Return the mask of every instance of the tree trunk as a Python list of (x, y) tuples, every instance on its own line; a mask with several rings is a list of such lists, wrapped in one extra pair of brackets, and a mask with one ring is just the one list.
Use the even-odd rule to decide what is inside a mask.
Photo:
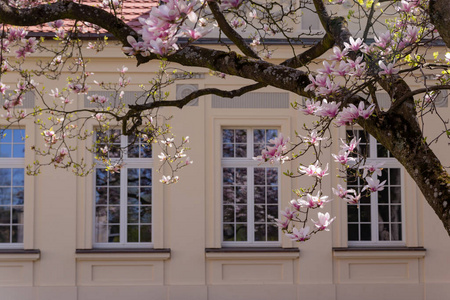
[(446, 46), (450, 48), (450, 26), (449, 28), (450, 20), (450, 0), (429, 0), (429, 13), (431, 21), (438, 31), (443, 41), (445, 42)]

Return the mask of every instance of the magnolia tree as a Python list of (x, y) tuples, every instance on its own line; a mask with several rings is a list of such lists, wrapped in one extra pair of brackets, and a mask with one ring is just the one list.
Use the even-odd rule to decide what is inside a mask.
[[(1, 43), (1, 78), (12, 72), (21, 78), (17, 86), (9, 87), (0, 82), (0, 89), (5, 100), (3, 117), (10, 126), (31, 117), (41, 127), (46, 149), (34, 148), (44, 158), (28, 168), (30, 173), (38, 172), (42, 165), (49, 164), (63, 168), (71, 168), (79, 175), (87, 174), (89, 167), (73, 159), (69, 138), (85, 139), (95, 134), (83, 128), (81, 120), (94, 119), (98, 124), (97, 142), (91, 150), (110, 172), (120, 172), (121, 152), (117, 138), (119, 134), (110, 124), (120, 123), (122, 134), (128, 136), (129, 148), (156, 143), (163, 147), (159, 159), (170, 166), (171, 173), (163, 175), (161, 183), (177, 182), (176, 170), (192, 163), (186, 156), (188, 137), (176, 143), (165, 118), (161, 116), (159, 108), (171, 106), (181, 108), (197, 97), (210, 94), (231, 98), (269, 86), (288, 91), (309, 99), (304, 103), (294, 103), (293, 107), (306, 115), (316, 116), (316, 121), (303, 129), (307, 134), (289, 138), (280, 136), (270, 141), (271, 145), (255, 158), (263, 163), (280, 163), (298, 159), (308, 153), (314, 153), (314, 160), (309, 164), (299, 160), (298, 169), (284, 172), (290, 177), (309, 176), (315, 181), (312, 185), (296, 191), (297, 196), (283, 212), (278, 224), (291, 239), (303, 242), (313, 234), (327, 229), (334, 219), (321, 211), (311, 217), (312, 210), (323, 208), (333, 196), (356, 206), (366, 194), (383, 190), (385, 182), (379, 180), (382, 164), (368, 164), (356, 133), (340, 141), (340, 151), (332, 155), (343, 176), (359, 177), (365, 185), (359, 190), (349, 189), (339, 185), (333, 188), (334, 196), (321, 189), (330, 166), (322, 163), (323, 148), (331, 146), (331, 128), (343, 126), (351, 129), (355, 125), (374, 137), (404, 166), (450, 234), (450, 180), (448, 172), (429, 146), (434, 142), (449, 137), (448, 116), (441, 116), (434, 102), (441, 90), (448, 89), (450, 54), (432, 52), (431, 45), (448, 40), (447, 23), (441, 14), (450, 11), (446, 1), (408, 0), (379, 1), (369, 0), (298, 0), (272, 1), (228, 0), (164, 0), (154, 6), (148, 16), (139, 19), (139, 30), (122, 22), (122, 11), (127, 2), (118, 0), (49, 2), (20, 0), (14, 1), (0, 0), (0, 20), (3, 24)], [(127, 68), (118, 66), (118, 82), (110, 83), (93, 80), (83, 53), (88, 50), (101, 51), (106, 45), (104, 33), (112, 35), (121, 44), (124, 55), (131, 56), (142, 69), (152, 60), (161, 60), (160, 72), (145, 87), (134, 105), (125, 105), (123, 100), (124, 90), (131, 80), (126, 76)], [(194, 91), (180, 100), (165, 92), (165, 88), (175, 81), (168, 73), (181, 66), (211, 69), (211, 74), (225, 78), (230, 75), (253, 80), (253, 84), (230, 90), (208, 88)], [(274, 50), (266, 41), (271, 38), (281, 38), (291, 50), (291, 57), (278, 65), (269, 61)], [(109, 96), (89, 94), (91, 107), (74, 111), (71, 106), (72, 98), (78, 94), (86, 94), (94, 84), (109, 92)], [(300, 34), (295, 30), (304, 14), (314, 14), (324, 29)], [(39, 86), (40, 78), (58, 79), (63, 72), (71, 72), (66, 85), (48, 91)], [(194, 42), (212, 33), (227, 50), (203, 48)], [(26, 92), (33, 92), (42, 104), (30, 112), (20, 107)], [(40, 25), (51, 30), (57, 45), (31, 37), (28, 33), (41, 30)], [(433, 128), (434, 137), (424, 137), (425, 119), (429, 116), (440, 119), (441, 128)], [(48, 61), (38, 60), (34, 68), (24, 64), (36, 52), (45, 52), (52, 57)], [(384, 91), (389, 97), (390, 105), (381, 105), (377, 91)], [(325, 59), (317, 72), (310, 69), (311, 63), (318, 58)], [(298, 47), (306, 37), (315, 39), (315, 44), (309, 47)], [(412, 89), (407, 81), (414, 78), (422, 83), (420, 89)], [(84, 33), (97, 33), (97, 41), (82, 39)], [(234, 44), (238, 52), (230, 51), (229, 43)], [(433, 74), (433, 84), (425, 75)], [(348, 22), (354, 25), (354, 33), (349, 29)]]

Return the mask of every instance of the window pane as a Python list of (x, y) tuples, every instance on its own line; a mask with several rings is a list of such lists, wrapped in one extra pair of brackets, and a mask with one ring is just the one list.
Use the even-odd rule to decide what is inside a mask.
[(150, 225), (141, 225), (140, 228), (140, 242), (143, 243), (148, 243), (152, 241), (152, 226)]
[(12, 145), (10, 144), (0, 144), (0, 157), (4, 157), (4, 158), (8, 157), (12, 157)]
[(395, 241), (399, 241), (402, 240), (402, 225), (400, 224), (391, 224), (391, 240)]
[(7, 187), (11, 186), (11, 169), (7, 168), (0, 168), (0, 187), (9, 186)]
[(237, 224), (236, 227), (236, 241), (247, 241), (247, 225), (243, 224)]
[(358, 241), (359, 239), (359, 229), (358, 224), (348, 224), (348, 240), (351, 241)]
[(273, 225), (268, 225), (267, 228), (267, 240), (270, 241), (278, 241), (279, 239), (279, 231), (277, 226)]
[(247, 143), (247, 130), (242, 130), (240, 129), (235, 131), (235, 142), (238, 143)]
[(13, 170), (13, 186), (24, 186), (24, 173), (25, 173), (23, 168), (16, 168), (14, 169)]
[(389, 224), (379, 224), (379, 240), (382, 241), (389, 241), (390, 239), (390, 237)]
[(234, 130), (228, 129), (224, 129), (222, 132), (222, 138), (223, 144), (230, 143), (234, 143)]
[(361, 241), (370, 241), (372, 240), (371, 235), (371, 225), (369, 224), (362, 224), (360, 225), (361, 231)]
[(255, 241), (266, 241), (266, 226), (263, 224), (255, 224)]
[(234, 156), (238, 157), (242, 157), (241, 158), (247, 157), (247, 145), (245, 144), (236, 144), (236, 155)]
[(234, 241), (235, 234), (234, 233), (234, 225), (232, 224), (224, 224), (223, 227), (223, 241)]
[(390, 184), (393, 185), (400, 185), (401, 183), (400, 169), (396, 168), (391, 168), (390, 171)]
[(9, 225), (7, 226), (0, 226), (0, 243), (10, 243), (10, 227)]
[(128, 225), (127, 228), (127, 242), (130, 243), (135, 243), (139, 242), (139, 226), (137, 225)]

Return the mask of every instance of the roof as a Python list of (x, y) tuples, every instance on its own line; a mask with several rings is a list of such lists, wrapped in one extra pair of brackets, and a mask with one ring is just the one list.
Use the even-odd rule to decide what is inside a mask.
[[(139, 21), (141, 17), (147, 18), (152, 8), (158, 6), (159, 1), (155, 0), (131, 0), (133, 1), (122, 0), (122, 8), (118, 12), (118, 17), (122, 18), (123, 21), (134, 29), (136, 30), (140, 29), (141, 25)], [(28, 28), (28, 32), (35, 33), (30, 35), (43, 35), (45, 36), (54, 35), (55, 30), (47, 24), (41, 24), (43, 25), (33, 26)], [(88, 5), (93, 6), (101, 6), (102, 0), (80, 0), (79, 3)], [(68, 26), (73, 25), (73, 21), (67, 21), (64, 23)], [(100, 30), (100, 33), (106, 33), (106, 30)], [(94, 34), (93, 29), (87, 31)]]

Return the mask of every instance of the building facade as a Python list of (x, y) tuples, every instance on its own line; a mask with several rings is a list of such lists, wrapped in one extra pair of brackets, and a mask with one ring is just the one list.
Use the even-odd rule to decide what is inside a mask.
[[(280, 165), (260, 164), (252, 159), (279, 133), (289, 137), (313, 119), (290, 108), (290, 103), (303, 100), (296, 95), (272, 88), (265, 88), (232, 100), (206, 95), (182, 109), (164, 108), (162, 114), (173, 117), (170, 122), (177, 138), (190, 136), (192, 150), (188, 154), (195, 163), (179, 172), (180, 182), (169, 186), (158, 183), (165, 170), (160, 170), (159, 149), (138, 143), (124, 154), (124, 167), (120, 173), (108, 173), (99, 166), (87, 177), (76, 177), (71, 172), (47, 167), (36, 177), (25, 176), (25, 167), (37, 159), (31, 147), (46, 147), (39, 128), (31, 119), (7, 130), (0, 144), (0, 300), (63, 299), (71, 300), (168, 299), (172, 300), (279, 299), (315, 300), (386, 299), (424, 300), (446, 299), (450, 293), (449, 249), (450, 240), (437, 217), (427, 204), (414, 182), (398, 163), (373, 139), (357, 129), (331, 128), (335, 143), (324, 151), (324, 162), (333, 166), (322, 187), (329, 196), (336, 184), (344, 184), (330, 154), (339, 151), (338, 140), (352, 134), (363, 138), (361, 146), (366, 149), (370, 162), (385, 161), (382, 178), (387, 180), (386, 188), (361, 201), (358, 207), (336, 200), (328, 204), (329, 212), (336, 217), (330, 232), (318, 234), (305, 243), (295, 243), (285, 237), (273, 223), (294, 196), (293, 190), (309, 184), (307, 179), (292, 180), (282, 174), (287, 169), (296, 169), (296, 162)], [(125, 96), (132, 98), (158, 71), (158, 61), (139, 68), (123, 56), (119, 46), (110, 46), (100, 54), (86, 52), (93, 73), (107, 83), (117, 81), (116, 68), (126, 64), (132, 79)], [(241, 78), (219, 79), (200, 69), (192, 69), (193, 75), (168, 87), (168, 92), (178, 97), (196, 89), (212, 87), (231, 89), (251, 83)], [(86, 150), (100, 137), (74, 142), (78, 159), (84, 159), (88, 165), (95, 162), (94, 154)], [(100, 92), (92, 88), (88, 95), (80, 94), (71, 105), (73, 109), (89, 107), (88, 96)], [(442, 142), (435, 144), (436, 154), (448, 165), (447, 144)], [(289, 48), (281, 45), (274, 54), (273, 61), (280, 62), (289, 55)], [(40, 104), (40, 100), (29, 95), (23, 106), (28, 109)], [(441, 115), (450, 116), (447, 100), (443, 99), (438, 108)], [(116, 145), (126, 145), (128, 141), (117, 128)], [(84, 124), (88, 130), (95, 130), (96, 124), (93, 120)], [(10, 76), (4, 82), (14, 87), (17, 78)], [(439, 123), (430, 116), (427, 121), (431, 129)], [(55, 82), (46, 79), (40, 84), (55, 88)], [(360, 182), (352, 182), (348, 187), (359, 188)]]

